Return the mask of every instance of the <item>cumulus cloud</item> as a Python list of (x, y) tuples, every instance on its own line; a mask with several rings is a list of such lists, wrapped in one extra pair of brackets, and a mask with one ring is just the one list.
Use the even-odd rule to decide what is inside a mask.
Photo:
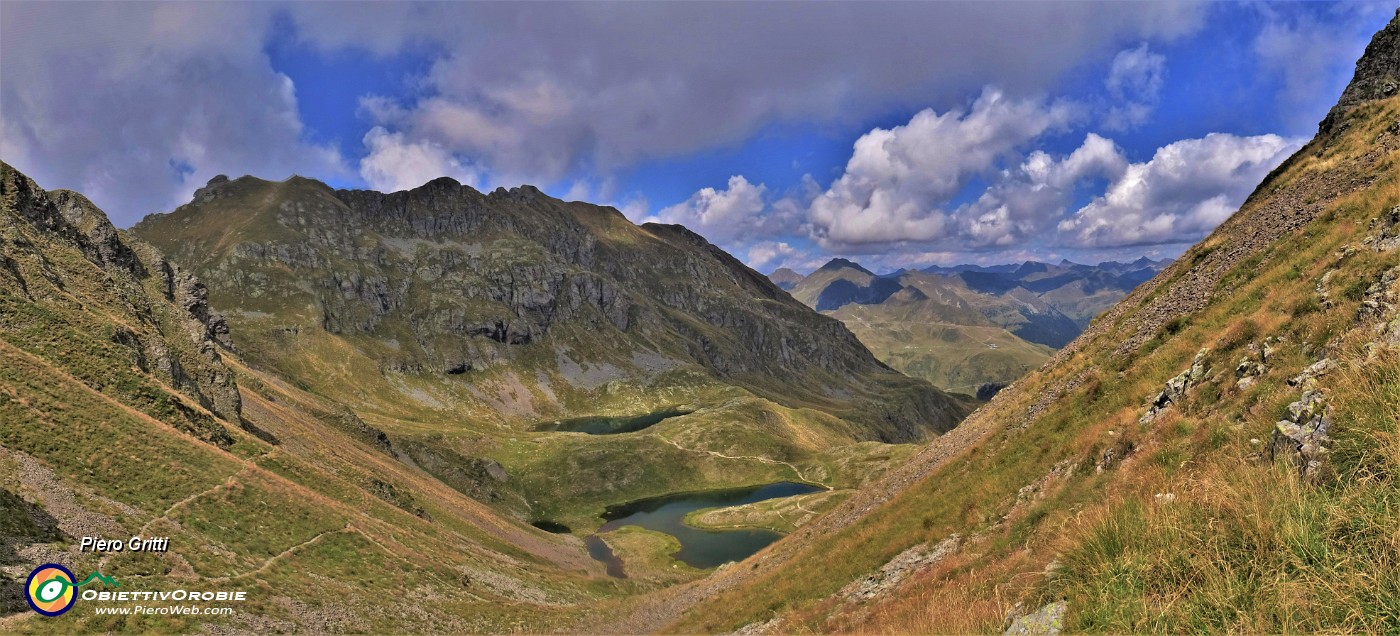
[(1024, 243), (1054, 224), (1062, 217), (1074, 188), (1083, 180), (1096, 177), (1112, 180), (1117, 178), (1127, 169), (1128, 161), (1112, 141), (1090, 132), (1081, 146), (1066, 156), (1058, 159), (1041, 150), (1033, 151), (1016, 170), (1004, 172), (999, 180), (987, 188), (975, 202), (959, 209), (955, 214), (961, 244), (970, 248), (1007, 247)]
[(429, 140), (407, 141), (402, 133), (391, 133), (380, 127), (375, 127), (363, 138), (368, 154), (360, 163), (360, 175), (372, 189), (387, 192), (412, 189), (438, 177), (449, 176), (467, 185), (475, 187), (480, 185), (477, 172), (460, 161), (441, 146)]
[(1100, 248), (1196, 241), (1231, 215), (1266, 174), (1302, 145), (1303, 140), (1284, 138), (1273, 134), (1245, 137), (1213, 132), (1203, 138), (1179, 141), (1160, 148), (1149, 162), (1130, 164), (1105, 192), (1057, 226), (1064, 241), (1071, 246)]
[(792, 261), (806, 259), (805, 253), (786, 242), (774, 241), (762, 241), (751, 246), (747, 251), (745, 262), (751, 267), (757, 269), (762, 268), (771, 263), (775, 263), (774, 268), (785, 266), (789, 266)]
[(1105, 85), (1112, 102), (1104, 119), (1104, 128), (1111, 131), (1122, 131), (1132, 129), (1144, 123), (1157, 103), (1163, 83), (1166, 69), (1166, 56), (1151, 52), (1146, 42), (1137, 47), (1121, 51), (1113, 59)]
[(635, 194), (626, 197), (620, 202), (613, 205), (628, 219), (639, 224), (646, 221), (650, 214), (650, 205), (647, 198), (639, 194)]
[(911, 241), (929, 241), (944, 235), (948, 220), (941, 207), (975, 176), (993, 170), (997, 161), (1050, 130), (1064, 128), (1074, 111), (1065, 103), (1048, 104), (1041, 100), (1008, 98), (1001, 90), (987, 88), (967, 111), (955, 110), (939, 114), (930, 109), (918, 112), (907, 124), (889, 129), (876, 128), (858, 139), (843, 174), (810, 205), (809, 216), (814, 237), (825, 247), (872, 246)]
[(301, 174), (333, 179), (350, 173), (335, 147), (310, 142), (298, 113), (296, 89), (288, 77), (274, 70), (259, 45), (270, 24), (270, 10), (262, 5), (168, 4), (2, 3), (0, 7), (0, 141), (6, 159), (47, 187), (80, 190), (105, 209), (118, 225), (128, 225), (148, 213), (172, 209), (217, 173), (251, 173), (274, 179)]
[[(982, 4), (812, 5), (798, 11), (780, 4), (385, 3), (345, 6), (328, 3), (168, 3), (116, 4), (0, 2), (0, 138), (7, 159), (49, 186), (82, 189), (123, 223), (180, 202), (215, 173), (252, 173), (275, 179), (296, 172), (324, 179), (360, 176), (377, 187), (401, 187), (420, 176), (385, 165), (394, 152), (420, 166), (438, 165), (494, 183), (524, 180), (548, 183), (586, 173), (601, 179), (623, 165), (737, 143), (770, 124), (792, 122), (849, 123), (881, 112), (955, 100), (991, 76), (1017, 92), (1044, 90), (1065, 71), (1125, 40), (1161, 40), (1197, 29), (1202, 13), (1194, 4), (1104, 5), (1093, 3), (1030, 4), (1013, 11)], [(268, 62), (267, 45), (282, 38), (328, 54), (353, 49), (386, 56), (408, 52), (429, 57), (429, 70), (407, 82), (412, 93), (368, 98), (364, 104), (365, 130), (382, 127), (363, 162), (351, 169), (333, 146), (315, 141), (298, 114), (296, 87)], [(1001, 44), (1013, 32), (1030, 57)]]
[(725, 242), (737, 239), (769, 234), (781, 229), (777, 225), (784, 219), (762, 214), (768, 208), (765, 198), (767, 187), (762, 184), (752, 184), (741, 174), (729, 178), (726, 189), (720, 190), (710, 187), (702, 188), (684, 202), (664, 208), (658, 212), (653, 220), (665, 223), (681, 224), (704, 235), (711, 241)]

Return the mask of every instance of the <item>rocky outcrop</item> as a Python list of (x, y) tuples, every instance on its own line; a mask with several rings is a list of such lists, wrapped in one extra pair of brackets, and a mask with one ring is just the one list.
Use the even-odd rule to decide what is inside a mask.
[(1277, 423), (1269, 448), (1269, 458), (1275, 460), (1281, 459), (1293, 465), (1304, 480), (1314, 484), (1321, 481), (1325, 474), (1325, 458), (1328, 452), (1327, 445), (1330, 441), (1328, 434), (1332, 424), (1330, 410), (1322, 393), (1310, 389), (1302, 395), (1301, 399), (1289, 405), (1286, 418)]
[(1324, 358), (1309, 366), (1300, 373), (1287, 381), (1290, 386), (1301, 387), (1308, 389), (1316, 388), (1316, 380), (1326, 375), (1336, 368), (1336, 364), (1330, 359)]
[(949, 556), (956, 554), (961, 545), (961, 536), (954, 534), (935, 544), (919, 544), (908, 549), (897, 555), (875, 572), (845, 586), (837, 595), (851, 603), (867, 601), (897, 587), (900, 582), (917, 571), (931, 567)]
[(1067, 601), (1056, 601), (1027, 614), (1018, 616), (1014, 614), (1004, 634), (1009, 635), (1034, 635), (1053, 636), (1059, 634), (1063, 631), (1063, 621), (1068, 608)]
[[(72, 306), (69, 297), (81, 286), (75, 277), (98, 277), (104, 289), (88, 301), (99, 313), (124, 317), (124, 326), (115, 326), (108, 341), (127, 350), (131, 365), (160, 379), (227, 421), (241, 423), (239, 395), (231, 373), (225, 367), (219, 350), (233, 346), (225, 319), (209, 307), (205, 287), (191, 274), (168, 263), (157, 250), (115, 229), (103, 212), (80, 194), (62, 190), (48, 192), (6, 163), (1, 165), (6, 237), (4, 271), (9, 275), (13, 290), (34, 304), (53, 308), (49, 315), (59, 319), (71, 312), (87, 311), (90, 307)], [(227, 433), (210, 421), (198, 424), (199, 435), (220, 443), (228, 441)], [(64, 250), (74, 250), (96, 269), (80, 273), (81, 265), (65, 261)], [(36, 274), (56, 292), (47, 294), (40, 291)], [(93, 379), (100, 385), (113, 381)]]
[(1365, 102), (1394, 96), (1400, 89), (1400, 9), (1387, 26), (1375, 34), (1362, 57), (1358, 60), (1352, 80), (1344, 90), (1340, 98), (1319, 125), (1319, 135), (1330, 135), (1345, 125), (1345, 113)]
[(1161, 411), (1174, 404), (1179, 404), (1185, 397), (1189, 389), (1207, 377), (1210, 371), (1208, 364), (1209, 349), (1202, 349), (1196, 354), (1190, 367), (1186, 370), (1169, 380), (1164, 388), (1153, 400), (1147, 411), (1139, 420), (1141, 424), (1147, 424), (1154, 420)]
[(1387, 252), (1400, 247), (1400, 205), (1396, 205), (1370, 222), (1367, 235), (1362, 242), (1364, 246), (1378, 252)]
[(1267, 370), (1267, 365), (1274, 353), (1277, 342), (1277, 338), (1270, 336), (1261, 344), (1250, 343), (1247, 347), (1247, 352), (1235, 366), (1236, 387), (1241, 390), (1247, 389), (1255, 384), (1258, 377), (1263, 375)]

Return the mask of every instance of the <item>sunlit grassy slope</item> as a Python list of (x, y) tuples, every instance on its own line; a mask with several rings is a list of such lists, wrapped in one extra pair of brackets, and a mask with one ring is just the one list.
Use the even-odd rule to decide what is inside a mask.
[[(1022, 379), (898, 471), (732, 572), (723, 572), (669, 630), (714, 632), (766, 621), (777, 632), (955, 633), (1001, 631), (1009, 614), (1066, 600), (1068, 629), (1101, 631), (1394, 632), (1400, 629), (1400, 366), (1396, 278), (1400, 250), (1377, 250), (1400, 220), (1400, 97), (1359, 105), (1335, 132), (1313, 141), (1269, 178), (1236, 215), (1176, 263), (1099, 319), (1045, 369)], [(1330, 405), (1331, 443), (1321, 481), (1311, 484), (1286, 459), (1269, 460), (1275, 425), (1312, 385)], [(835, 593), (914, 545), (960, 535), (959, 552), (912, 575), (870, 601), (852, 603)], [(1147, 423), (1139, 422), (1168, 380), (1187, 370), (1200, 351), (1209, 370), (1184, 395)], [(1324, 358), (1335, 363), (1335, 370), (1296, 386), (1289, 381)], [(1266, 343), (1270, 351), (1261, 374), (1240, 385), (1241, 359), (1260, 361)]]
[[(0, 552), (0, 632), (198, 631), (203, 623), (224, 623), (243, 630), (468, 631), (544, 630), (575, 622), (586, 605), (648, 584), (607, 579), (575, 538), (546, 534), (467, 497), (394, 457), (344, 420), (344, 409), (243, 364), (186, 327), (199, 324), (164, 282), (158, 257), (137, 242), (123, 242), (84, 200), (79, 208), (50, 207), (44, 192), (4, 165), (0, 266), (0, 511), (4, 540)], [(28, 612), (18, 590), (32, 566), (57, 561), (82, 575), (100, 570), (129, 590), (243, 590), (249, 598), (232, 617), (131, 616), (101, 617), (82, 604), (58, 621)], [(75, 550), (79, 536), (123, 539), (135, 535), (170, 537), (169, 553), (100, 555)], [(209, 400), (242, 407), (215, 413), (199, 399), (236, 378), (239, 396)], [(434, 603), (404, 604), (403, 594), (429, 591)]]
[(974, 396), (980, 387), (987, 384), (1008, 384), (1045, 363), (1055, 351), (1049, 347), (1021, 339), (1003, 327), (991, 324), (973, 325), (939, 321), (936, 316), (915, 307), (907, 308), (890, 301), (877, 305), (849, 304), (829, 314), (839, 319), (882, 361), (909, 375), (926, 379), (937, 387)]

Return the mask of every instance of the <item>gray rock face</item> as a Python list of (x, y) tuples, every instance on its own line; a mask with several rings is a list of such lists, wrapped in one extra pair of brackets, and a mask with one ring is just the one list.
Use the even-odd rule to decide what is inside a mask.
[(1237, 387), (1243, 389), (1253, 385), (1256, 377), (1264, 373), (1265, 369), (1263, 364), (1249, 357), (1243, 357), (1236, 366), (1235, 373), (1237, 380)]
[[(618, 379), (645, 383), (651, 372), (632, 363), (639, 356), (666, 361), (669, 368), (691, 367), (784, 404), (836, 404), (832, 413), (868, 425), (870, 439), (909, 441), (952, 428), (966, 408), (925, 383), (901, 376), (876, 360), (840, 323), (805, 308), (767, 279), (684, 227), (652, 224), (636, 227), (614, 209), (556, 200), (529, 186), (483, 194), (444, 178), (413, 190), (393, 193), (333, 190), (318, 182), (296, 178), (278, 184), (245, 177), (212, 181), (188, 204), (169, 214), (151, 216), (132, 229), (206, 280), (213, 303), (235, 316), (270, 315), (282, 319), (278, 328), (318, 328), (371, 349), (383, 373), (450, 374), (471, 382), (472, 373), (504, 366), (529, 378), (541, 373), (561, 378), (557, 352), (567, 350), (572, 363), (621, 369)], [(245, 322), (234, 325), (240, 334), (258, 328)], [(279, 355), (274, 351), (251, 351), (253, 357)]]
[(1154, 399), (1148, 410), (1140, 419), (1140, 423), (1145, 424), (1149, 423), (1156, 418), (1159, 413), (1170, 405), (1179, 403), (1186, 395), (1188, 389), (1195, 385), (1205, 378), (1210, 372), (1208, 361), (1209, 349), (1202, 349), (1196, 354), (1190, 367), (1178, 375), (1168, 380), (1164, 389)]
[(1306, 368), (1299, 374), (1288, 380), (1289, 386), (1298, 386), (1310, 389), (1315, 387), (1317, 379), (1326, 375), (1332, 371), (1337, 365), (1331, 360), (1324, 358)]
[(1328, 113), (1319, 125), (1319, 135), (1333, 132), (1343, 125), (1346, 112), (1365, 102), (1390, 97), (1400, 91), (1400, 10), (1397, 10), (1396, 16), (1382, 29), (1375, 34), (1362, 57), (1358, 60), (1352, 81), (1344, 90), (1338, 102)]
[(920, 544), (907, 549), (894, 557), (877, 571), (844, 587), (839, 595), (849, 602), (860, 602), (874, 598), (894, 588), (912, 573), (931, 566), (956, 553), (961, 545), (961, 536), (954, 534), (934, 545)]
[(1378, 252), (1385, 252), (1393, 250), (1400, 246), (1400, 204), (1386, 211), (1369, 223), (1369, 231), (1367, 237), (1363, 239), (1362, 244)]
[(1286, 418), (1277, 423), (1270, 446), (1270, 459), (1282, 458), (1294, 465), (1302, 478), (1311, 483), (1319, 482), (1325, 476), (1325, 457), (1327, 453), (1328, 433), (1331, 426), (1330, 410), (1321, 392), (1309, 390), (1302, 395), (1301, 399), (1289, 405)]
[(1394, 288), (1396, 281), (1400, 279), (1400, 266), (1389, 268), (1375, 283), (1368, 287), (1363, 296), (1357, 315), (1358, 321), (1365, 321), (1383, 319), (1393, 310), (1397, 300)]
[(1068, 608), (1067, 601), (1057, 601), (1028, 614), (1013, 619), (1010, 625), (1004, 633), (1008, 635), (1042, 635), (1051, 636), (1059, 634), (1063, 631), (1063, 620)]

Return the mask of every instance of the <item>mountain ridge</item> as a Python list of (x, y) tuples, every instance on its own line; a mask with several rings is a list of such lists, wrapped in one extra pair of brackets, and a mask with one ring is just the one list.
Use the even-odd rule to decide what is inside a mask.
[[(690, 312), (750, 340), (750, 345), (735, 348), (681, 319), (666, 328), (685, 331), (685, 337), (658, 344), (654, 328), (642, 350), (672, 356), (651, 346), (687, 351), (690, 361), (728, 378), (757, 373), (865, 373), (907, 385), (872, 357), (836, 322), (802, 315), (775, 284), (692, 232), (681, 227), (650, 224), (635, 227), (614, 209), (557, 201), (528, 186), (483, 194), (449, 180), (436, 180), (412, 190), (389, 194), (358, 190), (332, 190), (318, 182), (297, 178), (276, 184), (246, 177), (212, 182), (197, 193), (193, 202), (171, 213), (148, 217), (131, 229), (208, 275), (217, 305), (270, 313), (264, 300), (247, 300), (248, 281), (221, 278), (215, 263), (260, 261), (281, 267), (322, 272), (318, 288), (344, 290), (344, 295), (295, 289), (255, 290), (265, 299), (275, 294), (319, 304), (321, 327), (332, 333), (374, 334), (382, 321), (408, 320), (420, 340), (427, 334), (465, 333), (469, 346), (417, 347), (423, 353), (414, 356), (401, 337), (396, 370), (420, 372), (430, 360), (443, 369), (484, 369), (510, 356), (511, 345), (526, 345), (545, 337), (555, 321), (585, 320), (590, 328), (631, 334), (636, 321), (669, 322), (666, 311)], [(484, 235), (509, 248), (513, 236), (532, 243), (518, 246), (531, 255), (501, 252), (476, 261), (546, 258), (557, 264), (513, 270), (510, 262), (498, 265), (482, 283), (467, 283), (464, 294), (488, 298), (500, 307), (475, 320), (459, 310), (448, 316), (417, 316), (405, 299), (424, 283), (392, 265), (415, 257), (401, 241), (430, 241), (441, 246), (432, 266), (448, 276), (474, 255), (444, 256), (455, 247), (443, 238)], [(679, 248), (671, 258), (658, 258), (658, 267), (672, 275), (684, 274), (701, 286), (666, 286), (628, 270), (622, 253), (635, 249), (658, 250), (661, 244)], [(386, 240), (371, 246), (366, 235), (317, 236), (315, 214), (370, 231)], [(211, 221), (198, 211), (222, 203), (231, 196), (245, 215), (234, 229), (229, 219)], [(890, 415), (897, 429), (883, 434), (910, 438), (921, 426), (910, 415)], [(804, 330), (767, 334), (777, 325), (800, 324), (837, 346), (816, 346)], [(770, 342), (786, 348), (763, 357), (748, 357), (747, 349), (772, 347)], [(723, 299), (735, 292), (766, 304), (750, 306)], [(934, 416), (930, 428), (946, 430), (956, 418)], [(326, 254), (338, 254), (347, 271), (336, 273)], [(516, 216), (487, 213), (491, 205), (502, 205)], [(759, 391), (782, 402), (789, 391)], [(623, 292), (628, 286), (645, 285), (650, 293)], [(770, 318), (758, 322), (747, 316), (766, 312)], [(824, 396), (810, 393), (808, 401), (825, 402)], [(458, 252), (480, 249), (467, 242)], [(678, 254), (689, 260), (673, 266)], [(602, 320), (582, 315), (599, 312)], [(515, 288), (503, 295), (492, 290)]]

